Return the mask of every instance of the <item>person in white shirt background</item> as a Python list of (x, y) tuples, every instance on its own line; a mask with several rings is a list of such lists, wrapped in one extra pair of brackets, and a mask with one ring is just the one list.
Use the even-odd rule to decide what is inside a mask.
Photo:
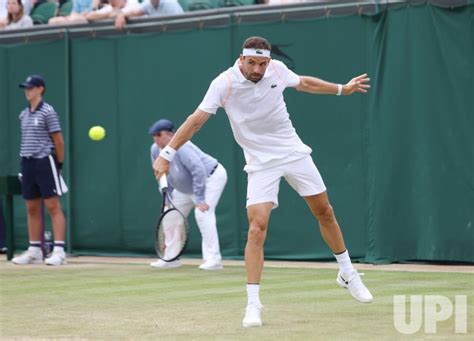
[(361, 280), (351, 261), (343, 239), (342, 233), (330, 204), (324, 183), (310, 155), (311, 149), (302, 142), (291, 123), (284, 99), (283, 92), (286, 87), (293, 87), (300, 91), (317, 94), (350, 95), (356, 92), (366, 93), (370, 86), (367, 74), (363, 74), (352, 79), (345, 85), (331, 83), (311, 76), (300, 76), (291, 71), (282, 62), (271, 59), (271, 45), (264, 37), (250, 37), (244, 42), (242, 54), (233, 66), (213, 80), (203, 100), (194, 113), (190, 115), (177, 131), (169, 143), (161, 152), (154, 164), (155, 174), (158, 179), (170, 170), (170, 163), (179, 148), (191, 138), (214, 113), (221, 107), (225, 109), (236, 141), (242, 147), (246, 161), (245, 170), (248, 174), (247, 197), (247, 212), (249, 224), (248, 238), (245, 250), (245, 262), (247, 273), (247, 303), (246, 312), (242, 323), (244, 327), (262, 326), (261, 312), (262, 306), (259, 295), (261, 277), (264, 259), (263, 248), (272, 209), (278, 207), (278, 192), (280, 179), (283, 177), (298, 194), (304, 198), (314, 216), (319, 222), (321, 234), (337, 260), (340, 270), (337, 276), (337, 282), (342, 288), (347, 288), (353, 297), (361, 302), (367, 303), (372, 302), (373, 297)]
[(99, 9), (86, 13), (85, 16), (88, 22), (92, 22), (109, 19), (113, 19), (123, 11), (127, 11), (131, 9), (141, 7), (137, 0), (109, 0), (109, 3)]
[(151, 17), (166, 16), (175, 15), (179, 15), (183, 13), (183, 9), (177, 0), (146, 0), (138, 7), (123, 9), (117, 16), (115, 21), (115, 25), (118, 30), (123, 29), (126, 25), (128, 19), (132, 17), (139, 17), (145, 15)]
[(7, 0), (7, 6), (8, 14), (5, 28), (6, 30), (19, 29), (23, 29), (33, 27), (33, 20), (24, 12), (24, 8), (21, 0)]

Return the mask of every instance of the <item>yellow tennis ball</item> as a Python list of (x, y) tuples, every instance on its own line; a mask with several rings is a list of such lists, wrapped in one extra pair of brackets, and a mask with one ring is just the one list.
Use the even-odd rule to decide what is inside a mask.
[(93, 141), (98, 141), (102, 140), (105, 136), (106, 133), (104, 128), (101, 126), (92, 126), (89, 131), (89, 135), (90, 139), (95, 140)]

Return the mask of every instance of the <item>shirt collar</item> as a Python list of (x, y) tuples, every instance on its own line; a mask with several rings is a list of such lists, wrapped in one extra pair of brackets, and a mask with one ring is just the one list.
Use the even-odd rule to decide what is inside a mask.
[(30, 104), (28, 108), (30, 113), (33, 113), (40, 110), (42, 107), (44, 103), (43, 99), (38, 105), (35, 111), (31, 111), (31, 106)]

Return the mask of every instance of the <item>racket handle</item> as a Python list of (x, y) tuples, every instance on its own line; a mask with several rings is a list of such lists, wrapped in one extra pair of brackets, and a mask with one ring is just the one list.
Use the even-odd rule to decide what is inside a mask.
[(168, 189), (168, 185), (167, 178), (166, 174), (165, 174), (161, 176), (160, 181), (159, 180), (161, 190), (163, 191), (167, 189)]

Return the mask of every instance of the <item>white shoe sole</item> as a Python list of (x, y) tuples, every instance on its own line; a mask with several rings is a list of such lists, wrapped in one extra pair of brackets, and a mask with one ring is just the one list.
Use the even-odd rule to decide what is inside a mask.
[(37, 259), (35, 260), (34, 260), (30, 262), (25, 263), (19, 262), (14, 261), (16, 260), (12, 260), (12, 263), (16, 265), (24, 265), (39, 264), (43, 264), (43, 260)]
[(66, 265), (67, 263), (67, 261), (65, 260), (61, 261), (58, 265), (58, 263), (51, 263), (46, 260), (44, 263), (47, 265), (52, 266), (57, 266)]
[(337, 284), (342, 288), (347, 289), (353, 298), (362, 303), (372, 303), (373, 301), (373, 297), (372, 299), (368, 299), (360, 298), (352, 294), (352, 293), (348, 288), (348, 287), (340, 277), (338, 276), (336, 280)]
[(258, 321), (253, 321), (255, 322), (242, 322), (243, 327), (247, 328), (252, 327), (261, 327), (263, 325), (262, 321), (256, 322)]
[[(258, 311), (258, 314), (249, 314), (249, 307), (246, 308), (246, 313), (243, 320), (242, 321), (242, 326), (246, 328), (253, 327), (259, 327), (263, 325), (262, 319), (261, 316), (261, 310), (263, 307), (262, 305)], [(255, 307), (251, 308), (255, 310)]]
[(201, 267), (200, 265), (199, 269), (207, 271), (219, 270), (223, 269), (223, 266), (221, 265), (217, 266), (209, 267)]
[(170, 269), (177, 268), (182, 266), (182, 264), (173, 265), (159, 266), (154, 265), (150, 264), (150, 267), (157, 269)]

